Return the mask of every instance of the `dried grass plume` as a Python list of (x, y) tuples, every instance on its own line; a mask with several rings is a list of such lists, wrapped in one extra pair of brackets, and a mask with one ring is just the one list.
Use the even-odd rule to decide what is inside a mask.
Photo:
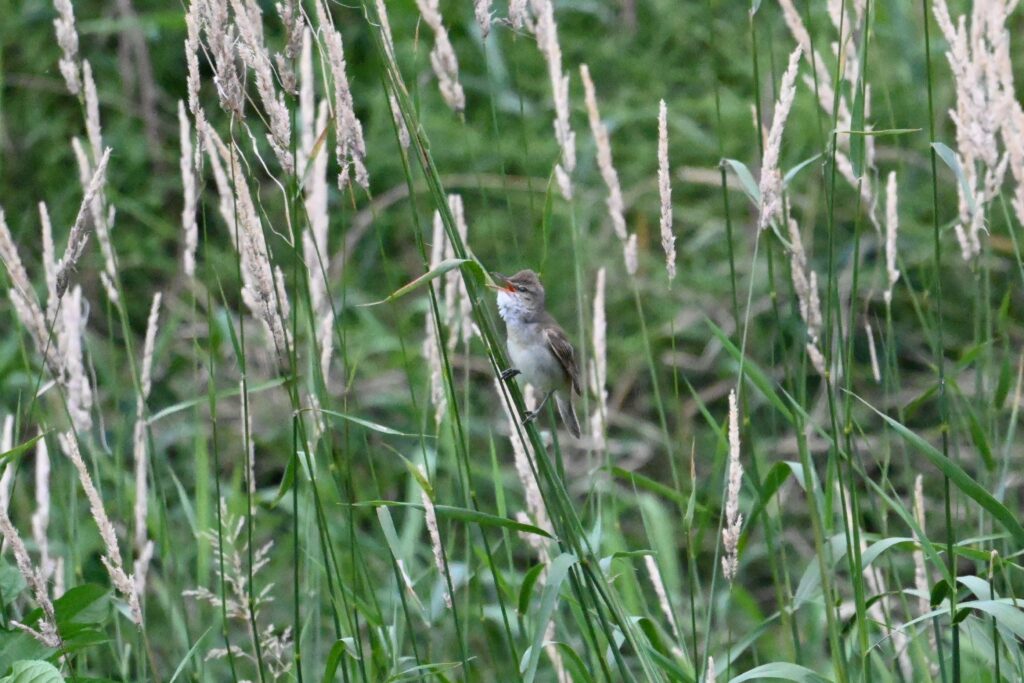
[(676, 278), (676, 261), (675, 238), (672, 227), (672, 196), (670, 170), (668, 151), (668, 136), (667, 107), (665, 101), (661, 100), (659, 104), (658, 180), (660, 203), (660, 218), (661, 240), (666, 257), (666, 266), (670, 284)]
[(743, 473), (743, 468), (740, 462), (739, 414), (735, 389), (731, 390), (729, 396), (729, 414), (728, 433), (729, 457), (727, 487), (725, 502), (725, 520), (722, 531), (723, 545), (722, 569), (726, 579), (732, 583), (738, 569), (738, 544), (742, 528), (743, 518), (739, 511), (739, 496)]

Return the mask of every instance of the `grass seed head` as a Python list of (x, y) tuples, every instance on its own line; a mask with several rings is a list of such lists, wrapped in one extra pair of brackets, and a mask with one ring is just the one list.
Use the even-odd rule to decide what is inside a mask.
[(672, 196), (670, 170), (668, 151), (668, 138), (667, 107), (665, 101), (661, 100), (659, 104), (658, 180), (660, 203), (660, 218), (661, 240), (666, 257), (666, 267), (670, 284), (674, 280), (676, 273), (676, 261), (675, 238), (672, 227)]

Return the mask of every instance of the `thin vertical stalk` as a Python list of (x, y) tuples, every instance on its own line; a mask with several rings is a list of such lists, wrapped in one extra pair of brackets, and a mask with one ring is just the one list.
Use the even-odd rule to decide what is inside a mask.
[[(851, 566), (851, 579), (857, 585), (859, 573), (853, 565), (848, 515), (845, 503), (846, 486), (842, 476), (842, 468), (837, 465), (840, 435), (834, 389), (831, 376), (836, 338), (841, 343), (843, 337), (841, 316), (835, 309), (838, 305), (838, 285), (836, 273), (835, 202), (837, 170), (836, 159), (838, 139), (837, 124), (842, 68), (842, 60), (837, 60), (833, 82), (837, 84), (833, 98), (828, 179), (826, 183), (827, 217), (827, 281), (823, 330), (825, 366), (824, 382), (832, 437), (828, 453), (827, 472), (835, 472), (839, 478), (839, 488), (847, 549), (847, 557)], [(842, 649), (834, 612), (835, 593), (831, 581), (831, 545), (825, 542), (822, 534), (822, 545), (818, 546), (819, 561), (822, 574), (822, 586), (825, 599), (833, 664), (838, 679), (844, 683), (847, 679), (847, 663)], [(843, 36), (846, 11), (846, 2), (842, 0), (839, 36)], [(827, 504), (831, 498), (831, 477), (826, 477), (827, 494), (825, 500)], [(826, 504), (824, 512), (828, 513), (832, 507)], [(805, 464), (805, 470), (809, 463), (809, 459)]]
[[(857, 188), (856, 213), (854, 223), (853, 272), (850, 294), (844, 367), (844, 375), (846, 388), (843, 430), (849, 479), (850, 517), (846, 532), (851, 535), (848, 546), (851, 550), (851, 577), (854, 589), (858, 642), (860, 649), (860, 667), (865, 680), (872, 680), (872, 672), (869, 661), (868, 624), (862, 561), (859, 499), (854, 468), (855, 448), (853, 440), (853, 345), (858, 307), (856, 303), (859, 288), (862, 215), (861, 187), (864, 181), (862, 176), (858, 181)], [(865, 101), (870, 37), (872, 2), (867, 0), (864, 7), (863, 26), (861, 32), (860, 69), (857, 100), (862, 108)], [(864, 174), (868, 172), (864, 165), (865, 145), (859, 145), (852, 152), (860, 158), (854, 160)], [(845, 6), (842, 13), (845, 18)]]
[[(287, 93), (287, 101), (290, 123), (290, 147), (293, 168), (297, 171), (289, 176), (286, 206), (288, 214), (288, 223), (292, 228), (292, 279), (296, 303), (299, 298), (300, 282), (306, 281), (303, 276), (308, 269), (300, 268), (300, 263), (297, 238), (299, 233), (297, 204), (299, 191), (297, 177), (299, 171), (296, 97), (295, 93)], [(298, 683), (303, 683), (302, 658), (302, 631), (300, 590), (301, 582), (301, 569), (299, 499), (301, 477), (296, 476), (292, 491), (292, 530), (293, 632), (293, 659)], [(298, 476), (301, 413), (294, 411), (292, 418), (292, 443), (291, 466)], [(298, 339), (298, 312), (293, 308), (291, 317), (293, 341)], [(291, 345), (291, 364), (294, 369), (298, 367), (297, 342)], [(297, 60), (294, 54), (290, 61), (291, 72), (296, 73)], [(317, 346), (316, 334), (311, 334), (311, 346), (315, 350)], [(308, 293), (308, 282), (304, 291)], [(307, 296), (307, 304), (312, 304)], [(313, 358), (320, 358), (317, 353)], [(308, 221), (308, 216), (303, 212)]]
[[(938, 193), (937, 156), (934, 146), (935, 131), (934, 99), (930, 50), (930, 26), (928, 0), (921, 0), (925, 47), (925, 58), (927, 82), (930, 165), (932, 180), (933, 256), (934, 286), (937, 324), (933, 353), (937, 371), (941, 443), (943, 456), (949, 459), (949, 433), (948, 410), (945, 380), (943, 293), (941, 269), (942, 257)], [(949, 599), (952, 634), (952, 683), (960, 683), (960, 658), (959, 625), (955, 620), (957, 599), (956, 566), (956, 534), (953, 525), (950, 477), (943, 475), (943, 489), (947, 550), (947, 565), (950, 576)]]
[[(249, 427), (248, 377), (245, 350), (245, 317), (240, 315), (238, 323), (239, 355), (238, 361), (241, 378), (241, 389), (240, 394), (242, 413), (241, 417), (243, 434), (244, 472), (243, 480), (246, 491), (246, 510), (247, 580), (246, 585), (248, 601), (247, 612), (249, 619), (249, 627), (259, 679), (261, 683), (265, 681), (264, 666), (259, 638), (258, 626), (255, 621), (255, 609), (256, 599), (255, 584), (253, 534), (254, 520), (252, 490), (255, 483), (250, 481), (251, 438)], [(236, 244), (241, 245), (236, 189), (232, 195), (233, 223)], [(232, 154), (229, 160), (231, 181), (234, 188), (238, 188), (238, 182), (248, 182), (240, 177), (240, 169), (236, 168), (236, 155)], [(236, 253), (236, 276), (240, 288), (242, 281), (242, 269), (240, 253)], [(235, 118), (231, 117), (230, 142), (234, 149), (235, 142), (234, 135)]]
[[(211, 440), (214, 465), (217, 519), (217, 532), (218, 546), (217, 559), (219, 566), (219, 580), (221, 615), (221, 628), (233, 681), (237, 683), (238, 679), (228, 628), (227, 604), (224, 554), (223, 519), (221, 501), (221, 487), (219, 475), (220, 464), (217, 422), (217, 395), (215, 383), (215, 365), (214, 334), (207, 334), (211, 344), (208, 353), (208, 378), (207, 389), (211, 428)], [(207, 321), (208, 331), (213, 329), (212, 313), (213, 309), (211, 296), (207, 290)], [(208, 240), (204, 222), (204, 249), (208, 250)]]
[[(770, 507), (764, 506), (764, 528), (775, 595), (783, 628), (789, 630), (798, 660), (801, 648), (795, 619), (786, 605), (787, 598), (792, 599), (792, 591), (785, 565), (785, 548), (776, 544), (775, 521)], [(752, 59), (755, 76), (755, 108), (757, 120), (756, 130), (758, 138), (759, 157), (764, 158), (764, 132), (761, 123), (761, 109), (760, 83), (756, 76), (759, 72), (759, 60), (756, 25), (753, 12), (750, 17), (753, 55)], [(766, 246), (766, 259), (769, 294), (774, 322), (774, 331), (784, 330), (778, 302), (775, 277), (775, 258), (776, 240), (768, 239)], [(759, 456), (760, 450), (749, 433), (747, 439), (751, 444), (749, 461), (751, 478), (758, 496), (762, 498), (762, 492)], [(778, 101), (778, 96), (774, 83), (774, 53), (769, 40), (772, 101)], [(777, 435), (776, 421), (772, 419), (770, 433), (773, 438)], [(744, 414), (748, 414), (747, 394), (742, 395)], [(789, 366), (783, 363), (785, 378), (789, 380)], [(768, 345), (774, 355), (776, 346), (773, 338)], [(783, 203), (789, 203), (783, 189)], [(778, 522), (781, 528), (781, 510)]]
[[(717, 56), (714, 18), (718, 4), (717, 0), (707, 0), (710, 41), (709, 48), (713, 55), (712, 61), (714, 72), (715, 127), (719, 161), (718, 162), (723, 211), (726, 230), (726, 243), (729, 265), (732, 314), (734, 326), (733, 334), (738, 338), (741, 327), (738, 298), (738, 293), (733, 228), (730, 209), (724, 146), (724, 136), (722, 119), (719, 68)], [(692, 650), (698, 672), (707, 664), (710, 647), (711, 608), (708, 609), (707, 618), (708, 635), (702, 657), (698, 648), (695, 597), (698, 582), (696, 553), (692, 530), (687, 536), (687, 559), (690, 594)], [(718, 564), (718, 543), (716, 542), (715, 570), (711, 577), (711, 593), (713, 596)], [(755, 96), (756, 106), (760, 108), (760, 98)], [(696, 482), (691, 481), (691, 486), (696, 486)], [(704, 672), (709, 675), (714, 672)], [(751, 31), (753, 26), (751, 17)]]

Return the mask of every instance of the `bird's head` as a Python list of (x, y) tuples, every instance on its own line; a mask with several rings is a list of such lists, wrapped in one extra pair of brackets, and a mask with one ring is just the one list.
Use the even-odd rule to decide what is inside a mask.
[(523, 320), (531, 320), (544, 310), (545, 302), (545, 291), (536, 273), (527, 269), (508, 277), (495, 273), (491, 274), (495, 284), (491, 285), (497, 292), (497, 300), (499, 312), (504, 320), (509, 321), (514, 319)]

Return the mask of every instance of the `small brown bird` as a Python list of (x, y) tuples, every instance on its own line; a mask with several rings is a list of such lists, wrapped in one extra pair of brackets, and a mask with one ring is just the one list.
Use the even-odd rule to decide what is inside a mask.
[(562, 421), (575, 438), (580, 438), (580, 428), (572, 403), (572, 392), (581, 395), (580, 378), (573, 347), (566, 334), (545, 308), (545, 291), (536, 273), (531, 270), (523, 270), (510, 277), (491, 273), (496, 285), (498, 310), (507, 327), (507, 347), (513, 366), (502, 373), (502, 379), (507, 380), (519, 374), (544, 396), (537, 408), (526, 415), (525, 422), (535, 419), (549, 398), (554, 397)]

